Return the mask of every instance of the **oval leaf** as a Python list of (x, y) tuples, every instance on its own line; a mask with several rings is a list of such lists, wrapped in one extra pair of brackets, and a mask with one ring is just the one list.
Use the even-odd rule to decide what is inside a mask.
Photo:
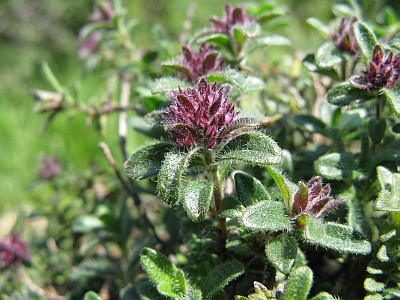
[(312, 284), (313, 278), (313, 274), (310, 268), (306, 266), (302, 266), (293, 270), (290, 275), (283, 297), (284, 300), (306, 300)]
[(392, 110), (397, 116), (398, 117), (400, 117), (400, 93), (399, 89), (389, 89), (385, 88), (382, 90), (385, 97), (389, 103)]
[(144, 247), (142, 251), (141, 250), (140, 261), (143, 267), (146, 271), (149, 277), (155, 284), (159, 293), (174, 298), (179, 298), (182, 293), (183, 295), (186, 291), (182, 287), (181, 281), (176, 282), (176, 277), (178, 269), (169, 259), (160, 253), (152, 249)]
[(241, 161), (254, 165), (263, 166), (280, 164), (282, 161), (282, 150), (274, 140), (259, 132), (252, 132), (240, 135), (228, 142), (221, 151), (220, 155), (217, 160), (220, 161), (226, 160)]
[(202, 282), (200, 286), (203, 293), (205, 299), (209, 299), (218, 292), (222, 290), (228, 283), (244, 273), (245, 269), (244, 265), (239, 262), (235, 261), (229, 261), (219, 265), (209, 273), (205, 279)]
[(328, 102), (334, 105), (341, 106), (346, 106), (350, 104), (355, 101), (367, 101), (376, 97), (375, 93), (371, 93), (366, 90), (357, 88), (347, 82), (345, 82), (337, 85), (330, 89), (328, 93), (327, 98)]
[(247, 87), (247, 82), (246, 78), (242, 74), (237, 71), (233, 69), (225, 69), (225, 70), (217, 72), (208, 73), (205, 77), (206, 77), (208, 81), (212, 82), (221, 81), (230, 83), (238, 87), (241, 91), (245, 91)]
[(252, 176), (240, 171), (234, 173), (233, 177), (235, 185), (236, 196), (241, 204), (246, 207), (255, 203), (259, 201), (266, 200), (271, 200), (271, 197), (261, 182)]
[(285, 210), (283, 202), (271, 201), (261, 201), (251, 206), (247, 207), (243, 214), (241, 218), (241, 225), (246, 229), (255, 231), (264, 230), (276, 231), (281, 230), (288, 230), (291, 226), (290, 219), (285, 214)]
[(307, 217), (306, 226), (304, 232), (304, 237), (306, 241), (312, 244), (332, 249), (342, 253), (368, 254), (371, 250), (371, 245), (367, 240), (363, 240), (351, 227), (333, 222), (323, 223), (310, 217)]
[(175, 146), (171, 143), (167, 142), (157, 142), (150, 144), (146, 145), (139, 148), (133, 153), (125, 164), (125, 171), (127, 175), (135, 180), (139, 180), (158, 174), (165, 156), (165, 154), (173, 150)]
[(284, 274), (288, 274), (294, 263), (296, 257), (297, 251), (297, 242), (295, 238), (291, 236), (279, 236), (281, 237), (272, 238), (267, 241), (265, 248), (265, 253), (269, 263), (270, 263), (279, 271)]
[(349, 153), (332, 153), (319, 157), (314, 164), (314, 168), (316, 173), (328, 179), (337, 180), (343, 180), (347, 179), (352, 178), (353, 174), (353, 170), (356, 168), (353, 155)]
[(208, 211), (213, 195), (214, 182), (212, 181), (203, 182), (198, 180), (193, 180), (188, 182), (184, 189), (182, 197), (182, 203), (185, 210), (190, 219), (195, 222), (200, 222), (204, 220)]
[(163, 164), (159, 173), (157, 185), (158, 197), (163, 201), (169, 205), (172, 205), (176, 203), (180, 200), (182, 186), (183, 176), (189, 165), (191, 159), (199, 152), (200, 148), (195, 148), (186, 153), (169, 152), (166, 156)]
[(320, 67), (323, 68), (331, 68), (341, 63), (343, 59), (343, 58), (338, 52), (335, 45), (332, 43), (326, 43), (320, 47), (317, 52), (315, 59), (316, 64)]
[(172, 77), (161, 77), (163, 78), (156, 79), (156, 81), (152, 84), (151, 88), (151, 92), (154, 94), (163, 93), (173, 91), (178, 91), (179, 87), (183, 89), (193, 86), (188, 82), (184, 81), (178, 78)]
[(365, 24), (361, 22), (355, 22), (353, 25), (353, 29), (354, 35), (360, 50), (366, 62), (372, 59), (372, 55), (373, 49), (375, 45), (377, 42), (374, 34), (370, 28)]

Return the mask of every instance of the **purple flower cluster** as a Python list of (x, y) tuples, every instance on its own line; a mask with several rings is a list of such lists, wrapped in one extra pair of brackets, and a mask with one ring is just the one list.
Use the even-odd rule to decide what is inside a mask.
[(10, 268), (16, 266), (21, 263), (21, 262), (26, 256), (26, 246), (24, 242), (19, 239), (18, 235), (15, 233), (4, 237), (0, 244), (0, 268)]
[(207, 46), (204, 42), (200, 47), (199, 53), (194, 52), (190, 46), (182, 46), (182, 54), (178, 58), (177, 62), (167, 63), (163, 64), (172, 67), (178, 70), (180, 77), (192, 83), (196, 83), (200, 77), (214, 71), (219, 71), (223, 69), (223, 60), (218, 57), (219, 52), (212, 49), (214, 48)]
[(41, 160), (41, 165), (37, 172), (40, 178), (45, 179), (51, 179), (58, 175), (60, 171), (60, 164), (57, 158), (53, 157), (42, 157)]
[(245, 130), (256, 126), (255, 121), (250, 118), (235, 118), (239, 113), (234, 110), (234, 105), (228, 102), (228, 97), (232, 86), (224, 84), (219, 89), (216, 84), (209, 84), (206, 79), (201, 78), (196, 88), (189, 88), (185, 91), (171, 92), (167, 93), (167, 97), (171, 100), (171, 105), (164, 111), (161, 123), (166, 131), (170, 133), (171, 140), (184, 147), (199, 146), (209, 150), (213, 150), (220, 144), (228, 141), (238, 134), (238, 130)]
[(214, 28), (217, 32), (221, 32), (227, 34), (227, 35), (231, 34), (232, 27), (236, 24), (244, 24), (255, 23), (256, 21), (254, 18), (247, 15), (244, 5), (241, 7), (234, 7), (230, 5), (225, 5), (225, 17), (222, 21), (216, 17), (212, 17), (210, 20), (213, 24)]
[(300, 183), (299, 188), (296, 192), (293, 199), (292, 209), (291, 213), (293, 217), (297, 218), (303, 215), (310, 215), (316, 218), (320, 218), (327, 213), (335, 208), (340, 204), (346, 200), (344, 199), (335, 199), (330, 195), (331, 189), (329, 185), (323, 186), (321, 177), (315, 176), (305, 185), (304, 183)]
[(382, 49), (379, 45), (375, 45), (373, 51), (373, 55), (372, 59), (369, 63), (369, 70), (363, 72), (364, 76), (354, 76), (350, 79), (350, 83), (356, 87), (362, 89), (367, 89), (370, 91), (377, 91), (383, 88), (388, 88), (394, 85), (400, 76), (400, 53), (394, 56), (393, 52), (389, 52), (388, 55), (384, 56)]
[(352, 55), (357, 55), (359, 51), (359, 48), (355, 38), (353, 28), (353, 24), (357, 21), (357, 17), (353, 17), (346, 25), (346, 21), (345, 17), (342, 17), (338, 32), (339, 33), (334, 33), (332, 36), (333, 41), (337, 48), (340, 52), (346, 52)]

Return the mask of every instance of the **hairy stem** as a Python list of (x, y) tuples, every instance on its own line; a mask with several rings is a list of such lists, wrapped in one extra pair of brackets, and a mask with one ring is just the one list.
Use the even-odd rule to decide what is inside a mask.
[[(221, 230), (219, 237), (218, 245), (220, 250), (221, 250), (221, 254), (224, 254), (226, 249), (227, 230), (226, 219), (219, 216), (219, 212), (222, 206), (223, 191), (222, 188), (221, 181), (218, 170), (220, 166), (216, 165), (212, 166), (214, 159), (213, 154), (208, 151), (205, 155), (206, 164), (211, 167), (212, 167), (211, 172), (211, 176), (214, 181), (214, 190), (213, 192), (214, 196), (215, 208), (217, 217)], [(223, 257), (220, 259), (224, 260)]]

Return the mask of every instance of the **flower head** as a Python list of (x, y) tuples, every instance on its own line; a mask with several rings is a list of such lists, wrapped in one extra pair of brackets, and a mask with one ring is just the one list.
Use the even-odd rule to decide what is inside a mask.
[(329, 185), (323, 186), (321, 177), (315, 176), (307, 184), (301, 183), (299, 184), (299, 188), (294, 195), (292, 207), (291, 211), (291, 215), (297, 219), (299, 217), (303, 215), (311, 215), (315, 217), (315, 218), (319, 218), (335, 208), (340, 204), (346, 200), (344, 199), (335, 199), (330, 195), (331, 189)]
[(201, 76), (213, 71), (218, 71), (223, 69), (223, 60), (218, 57), (218, 52), (209, 47), (204, 43), (200, 47), (199, 53), (194, 52), (190, 46), (182, 46), (182, 54), (178, 57), (177, 61), (169, 62), (164, 63), (164, 65), (172, 67), (178, 70), (180, 77), (192, 83), (196, 83)]
[(171, 140), (184, 147), (199, 146), (209, 150), (213, 150), (220, 144), (228, 141), (232, 138), (237, 135), (239, 131), (247, 130), (257, 126), (256, 122), (251, 118), (236, 118), (239, 113), (234, 110), (234, 105), (228, 102), (228, 97), (232, 86), (225, 84), (218, 88), (216, 84), (209, 84), (206, 79), (201, 78), (196, 88), (189, 88), (185, 91), (181, 91), (180, 87), (178, 92), (166, 93), (172, 104), (163, 112), (161, 122), (165, 130), (170, 133)]
[(357, 17), (353, 17), (347, 25), (345, 17), (342, 17), (341, 20), (339, 28), (338, 33), (334, 33), (332, 36), (333, 41), (337, 48), (340, 52), (346, 52), (352, 55), (357, 55), (359, 51), (358, 45), (355, 38), (353, 28), (353, 24), (357, 21)]
[(246, 12), (244, 5), (241, 7), (234, 7), (230, 5), (225, 5), (225, 19), (221, 20), (216, 17), (211, 18), (210, 20), (213, 24), (216, 31), (224, 33), (229, 35), (231, 32), (231, 30), (235, 24), (245, 24), (257, 22), (253, 17), (249, 17)]
[(101, 21), (108, 21), (112, 20), (115, 14), (114, 10), (111, 3), (109, 1), (105, 1), (95, 6), (92, 13), (89, 18), (91, 22), (92, 21), (94, 22)]
[(59, 173), (60, 169), (60, 164), (57, 158), (55, 157), (42, 157), (41, 160), (41, 165), (37, 172), (38, 175), (43, 179), (51, 179), (55, 177)]
[(389, 54), (384, 57), (382, 49), (379, 45), (375, 45), (373, 51), (373, 55), (372, 59), (369, 63), (369, 70), (363, 72), (364, 76), (354, 76), (350, 79), (350, 83), (356, 87), (362, 89), (367, 89), (370, 91), (377, 91), (383, 88), (388, 88), (394, 85), (396, 81), (400, 78), (400, 53), (393, 57), (393, 52), (389, 52)]
[(26, 256), (26, 246), (24, 242), (19, 239), (18, 235), (15, 233), (4, 237), (0, 244), (0, 268), (10, 268), (17, 265), (21, 263), (21, 262)]

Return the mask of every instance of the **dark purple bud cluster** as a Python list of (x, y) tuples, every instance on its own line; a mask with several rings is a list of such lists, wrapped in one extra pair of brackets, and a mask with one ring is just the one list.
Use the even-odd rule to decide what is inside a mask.
[(219, 53), (212, 48), (203, 43), (200, 47), (199, 53), (194, 52), (190, 46), (182, 46), (182, 54), (178, 58), (176, 62), (168, 62), (164, 64), (174, 68), (178, 70), (180, 77), (192, 83), (196, 83), (200, 77), (214, 71), (218, 71), (223, 70), (223, 60), (218, 57)]
[(163, 113), (162, 121), (161, 122), (165, 130), (171, 134), (170, 138), (180, 146), (186, 147), (199, 146), (209, 150), (213, 150), (222, 143), (228, 141), (235, 136), (241, 131), (256, 127), (256, 122), (251, 118), (235, 118), (239, 113), (234, 110), (234, 105), (228, 102), (228, 97), (232, 86), (225, 84), (218, 88), (216, 84), (209, 84), (206, 79), (201, 78), (196, 88), (189, 88), (185, 91), (171, 92), (167, 93), (167, 97), (171, 100), (171, 104)]
[(327, 213), (332, 210), (345, 201), (345, 199), (335, 199), (330, 195), (331, 189), (329, 185), (323, 186), (321, 177), (315, 175), (307, 184), (301, 183), (299, 184), (299, 188), (294, 195), (291, 214), (293, 217), (297, 218), (303, 215), (310, 215), (316, 218), (320, 218)]
[(221, 32), (229, 35), (232, 29), (235, 24), (244, 24), (255, 23), (256, 21), (254, 18), (247, 15), (244, 5), (241, 7), (234, 7), (230, 5), (225, 5), (225, 19), (221, 20), (216, 17), (212, 17), (210, 20), (213, 24), (214, 28), (217, 32)]
[(346, 25), (346, 21), (345, 17), (342, 17), (338, 32), (339, 33), (334, 33), (332, 36), (333, 41), (339, 51), (348, 53), (352, 55), (357, 55), (359, 51), (359, 48), (355, 38), (353, 28), (353, 24), (357, 21), (357, 17), (353, 17)]
[(373, 55), (372, 59), (369, 63), (369, 70), (363, 72), (364, 76), (354, 76), (350, 79), (350, 83), (356, 87), (362, 89), (367, 89), (370, 91), (377, 91), (383, 88), (388, 88), (394, 85), (400, 76), (400, 53), (394, 56), (393, 52), (389, 52), (388, 55), (384, 56), (382, 49), (379, 45), (375, 45), (373, 51)]
[(26, 246), (24, 242), (20, 240), (17, 234), (10, 234), (12, 235), (5, 236), (0, 243), (0, 268), (9, 268), (14, 267), (20, 264), (22, 260), (26, 257)]

